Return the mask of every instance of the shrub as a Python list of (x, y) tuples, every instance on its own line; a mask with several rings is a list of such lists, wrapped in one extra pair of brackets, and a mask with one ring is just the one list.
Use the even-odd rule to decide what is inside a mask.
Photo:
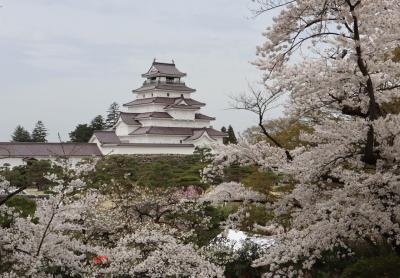
[(388, 278), (398, 278), (400, 274), (400, 257), (394, 254), (390, 254), (385, 256), (379, 256), (367, 258), (362, 258), (358, 260), (354, 263), (346, 267), (342, 273), (341, 277), (346, 278), (360, 277), (365, 278), (373, 278), (377, 277)]
[[(36, 210), (36, 202), (23, 196), (17, 195), (9, 199), (5, 204), (9, 207), (13, 207), (21, 216), (25, 218), (29, 216), (33, 216)], [(0, 217), (0, 226), (7, 227), (9, 227), (12, 222), (13, 224), (13, 219), (12, 217), (4, 216), (5, 217)]]

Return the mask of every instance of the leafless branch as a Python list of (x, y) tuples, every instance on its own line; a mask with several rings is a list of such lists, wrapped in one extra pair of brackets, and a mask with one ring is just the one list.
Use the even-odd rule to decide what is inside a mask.
[(296, 2), (298, 0), (289, 0), (285, 1), (279, 0), (255, 0), (259, 7), (259, 9), (256, 9), (252, 10), (252, 12), (255, 17), (260, 15), (264, 13), (275, 9), (280, 8), (292, 3)]
[(262, 90), (257, 90), (249, 84), (249, 93), (240, 95), (236, 97), (231, 97), (234, 102), (232, 106), (233, 109), (244, 110), (252, 112), (258, 116), (258, 125), (261, 129), (263, 134), (272, 142), (278, 147), (285, 150), (286, 157), (290, 162), (293, 158), (288, 150), (283, 147), (267, 130), (264, 125), (266, 112), (270, 109), (272, 104), (284, 94), (284, 91), (281, 87), (275, 90), (269, 89), (268, 91)]
[(6, 196), (0, 200), (0, 206), (4, 204), (10, 199), (14, 196), (21, 192), (27, 188), (27, 185), (25, 185), (18, 188), (18, 189), (10, 193)]

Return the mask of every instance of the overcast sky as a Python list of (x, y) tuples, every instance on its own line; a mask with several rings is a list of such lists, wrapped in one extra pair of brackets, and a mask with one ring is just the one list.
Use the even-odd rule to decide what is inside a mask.
[[(263, 42), (261, 33), (271, 22), (271, 14), (252, 19), (250, 9), (254, 7), (251, 0), (146, 0), (0, 0), (0, 55), (1, 59), (0, 74), (0, 141), (9, 141), (14, 128), (19, 124), (31, 131), (37, 120), (42, 120), (49, 129), (49, 141), (57, 141), (58, 131), (64, 140), (68, 140), (68, 134), (78, 123), (86, 123), (99, 114), (104, 114), (112, 101), (122, 104), (135, 99), (130, 90), (140, 87), (143, 81), (140, 74), (146, 72), (155, 57), (159, 61), (169, 62), (173, 59), (180, 70), (187, 73), (186, 83), (198, 91), (192, 95), (194, 99), (207, 103), (203, 113), (218, 118), (212, 125), (217, 128), (231, 124), (238, 132), (256, 123), (256, 118), (247, 112), (229, 110), (230, 95), (239, 94), (246, 90), (248, 82), (254, 83), (260, 80), (261, 74), (250, 62), (255, 59), (255, 47)], [(275, 111), (271, 118), (280, 112)]]

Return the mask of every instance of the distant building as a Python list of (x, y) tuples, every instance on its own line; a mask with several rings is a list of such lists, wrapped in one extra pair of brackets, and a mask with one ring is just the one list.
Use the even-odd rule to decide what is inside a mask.
[(84, 158), (91, 157), (100, 156), (102, 155), (96, 144), (82, 143), (39, 143), (29, 142), (25, 143), (19, 142), (0, 142), (0, 166), (6, 166), (13, 167), (26, 164), (27, 161), (32, 160), (49, 160), (53, 161), (62, 157), (68, 159), (69, 163), (75, 164)]
[(190, 97), (196, 90), (186, 86), (182, 79), (186, 74), (179, 71), (173, 63), (162, 63), (154, 61), (148, 72), (141, 75), (146, 79), (141, 87), (132, 91), (137, 95), (136, 99), (123, 105), (127, 110), (121, 113), (116, 125), (109, 130), (95, 131), (88, 143), (38, 143), (0, 142), (0, 166), (8, 166), (12, 167), (25, 164), (28, 160), (53, 160), (63, 157), (67, 157), (71, 163), (75, 164), (83, 158), (111, 154), (192, 154), (196, 146), (206, 146), (210, 144), (222, 144), (224, 138), (227, 134), (214, 129), (209, 125), (215, 118), (200, 113), (201, 108), (206, 105)]
[(121, 113), (118, 121), (111, 130), (96, 131), (88, 143), (96, 143), (103, 154), (192, 154), (196, 146), (205, 146), (211, 143), (222, 144), (223, 139), (227, 134), (214, 129), (209, 125), (215, 118), (200, 113), (201, 108), (206, 104), (195, 100), (191, 97), (195, 90), (187, 86), (182, 79), (187, 75), (177, 69), (174, 63), (162, 63), (154, 61), (147, 73), (141, 75), (146, 79), (141, 87), (132, 91), (137, 95), (136, 99), (123, 105), (127, 110)]

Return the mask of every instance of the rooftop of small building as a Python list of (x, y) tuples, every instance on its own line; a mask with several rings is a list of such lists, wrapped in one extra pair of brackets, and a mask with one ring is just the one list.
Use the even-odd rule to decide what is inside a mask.
[(56, 143), (48, 143), (26, 142), (0, 142), (0, 158), (17, 157), (27, 158), (42, 157), (76, 157), (97, 156), (101, 156), (101, 152), (96, 144), (86, 143), (62, 143), (64, 142)]
[(99, 130), (93, 132), (93, 136), (95, 136), (101, 144), (117, 144), (121, 143), (120, 139), (119, 138), (116, 134), (114, 130)]
[(186, 76), (186, 73), (184, 73), (177, 69), (177, 68), (173, 59), (171, 63), (161, 62), (159, 62), (154, 59), (152, 64), (147, 73), (142, 74), (142, 77), (148, 78), (161, 76), (172, 77), (182, 77)]

